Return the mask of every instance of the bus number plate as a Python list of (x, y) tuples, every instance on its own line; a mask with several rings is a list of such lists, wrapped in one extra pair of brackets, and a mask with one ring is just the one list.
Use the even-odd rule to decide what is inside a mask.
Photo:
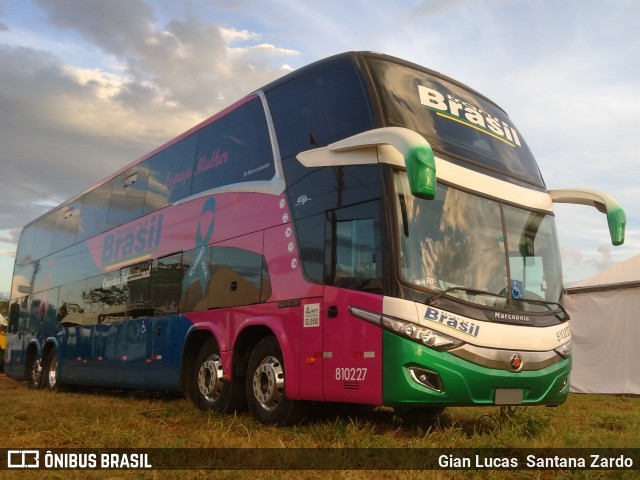
[(519, 405), (523, 403), (523, 389), (496, 389), (495, 398), (495, 405)]

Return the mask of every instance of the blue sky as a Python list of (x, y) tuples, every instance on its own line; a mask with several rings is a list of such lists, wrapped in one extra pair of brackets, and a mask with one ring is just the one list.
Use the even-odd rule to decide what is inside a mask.
[(258, 87), (294, 69), (333, 54), (349, 50), (373, 50), (401, 57), (454, 77), (493, 99), (507, 111), (535, 154), (548, 188), (594, 188), (608, 192), (624, 205), (628, 218), (627, 239), (621, 248), (609, 245), (605, 216), (587, 207), (557, 206), (557, 215), (566, 284), (577, 281), (640, 253), (640, 137), (637, 132), (640, 121), (640, 32), (640, 3), (634, 0), (602, 1), (435, 0), (363, 1), (318, 1), (311, 3), (289, 0), (188, 0), (181, 2), (166, 0), (0, 0), (0, 190), (3, 202), (0, 211), (0, 297), (9, 292), (16, 244), (21, 227), (53, 206), (93, 184)]

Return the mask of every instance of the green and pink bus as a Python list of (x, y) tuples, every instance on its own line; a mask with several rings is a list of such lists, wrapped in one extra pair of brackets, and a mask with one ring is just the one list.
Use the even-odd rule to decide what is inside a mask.
[(183, 392), (200, 408), (234, 412), (248, 409), (262, 423), (284, 425), (298, 422), (311, 402), (334, 402), (392, 407), (404, 415), (463, 405), (558, 405), (565, 401), (570, 386), (571, 336), (569, 317), (563, 307), (563, 285), (553, 203), (564, 202), (592, 205), (607, 214), (613, 244), (623, 243), (625, 215), (613, 198), (593, 190), (548, 190), (526, 142), (504, 111), (484, 96), (443, 75), (396, 58), (374, 53), (350, 52), (319, 61), (271, 83), (50, 211), (23, 228), (16, 257), (4, 368), (9, 377), (51, 390), (72, 385)]

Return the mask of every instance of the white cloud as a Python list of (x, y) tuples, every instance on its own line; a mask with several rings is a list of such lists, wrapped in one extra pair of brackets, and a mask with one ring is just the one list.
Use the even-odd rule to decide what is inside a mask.
[(220, 27), (220, 32), (222, 37), (228, 45), (236, 41), (240, 41), (257, 40), (261, 37), (259, 34), (245, 30), (238, 30), (231, 28)]
[[(182, 132), (256, 88), (287, 72), (281, 65), (281, 59), (298, 55), (294, 50), (257, 42), (260, 36), (247, 30), (235, 30), (191, 18), (171, 20), (165, 25), (156, 25), (154, 12), (143, 1), (83, 2), (81, 6), (74, 2), (39, 0), (52, 23), (62, 29), (74, 31), (102, 52), (101, 67), (83, 67), (66, 62), (64, 58), (36, 48), (0, 45), (0, 109), (4, 112), (0, 124), (0, 159), (14, 185), (3, 185), (3, 199), (8, 207), (0, 211), (0, 228), (18, 228), (50, 207), (37, 202), (46, 197), (67, 198)], [(44, 193), (42, 197), (27, 195), (28, 191)], [(234, 44), (242, 39), (243, 48)]]

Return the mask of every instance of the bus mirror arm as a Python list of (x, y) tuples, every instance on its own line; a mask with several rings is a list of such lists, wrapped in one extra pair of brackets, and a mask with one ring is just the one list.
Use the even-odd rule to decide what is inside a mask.
[(312, 167), (365, 164), (378, 162), (377, 156), (363, 155), (367, 150), (384, 145), (390, 145), (402, 155), (407, 171), (411, 191), (414, 196), (430, 200), (435, 197), (436, 189), (436, 173), (435, 160), (432, 148), (423, 136), (412, 130), (399, 127), (386, 127), (363, 132), (323, 147), (303, 152), (297, 155), (297, 159), (305, 166)]
[(595, 207), (599, 211), (606, 214), (612, 244), (616, 246), (624, 244), (626, 220), (626, 216), (622, 207), (617, 201), (607, 194), (595, 190), (577, 189), (563, 189), (561, 190), (549, 190), (548, 192), (551, 198), (554, 203), (565, 203), (586, 205)]

